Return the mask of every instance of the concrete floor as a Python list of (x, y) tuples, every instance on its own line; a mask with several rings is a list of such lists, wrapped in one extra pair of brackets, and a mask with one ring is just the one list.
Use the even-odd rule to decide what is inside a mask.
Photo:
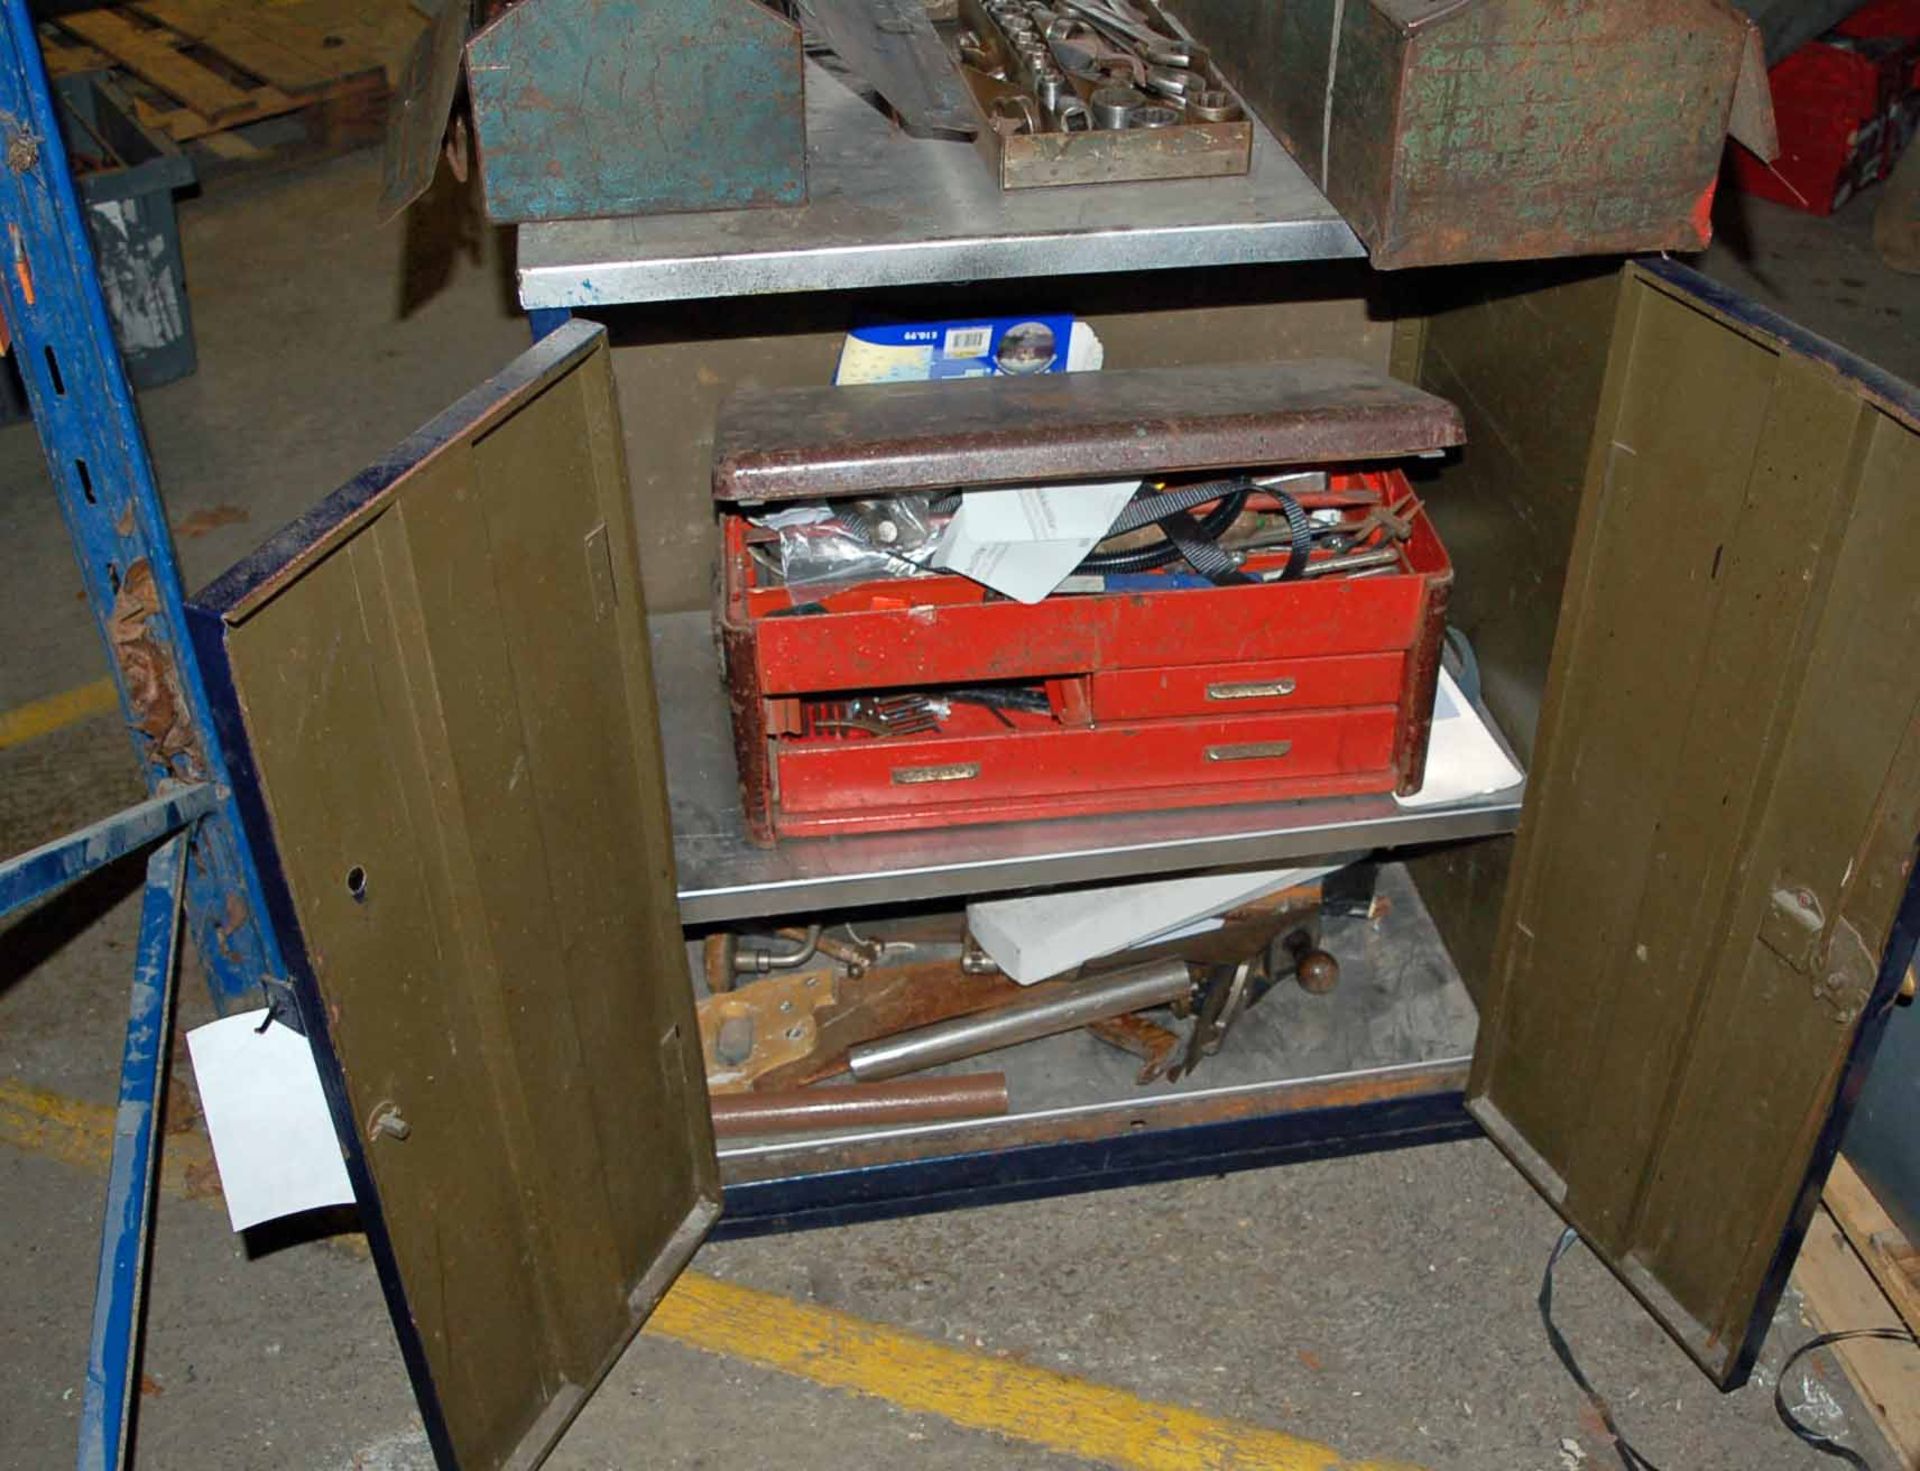
[[(1541, 1335), (1533, 1299), (1557, 1220), (1488, 1145), (1479, 1142), (705, 1249), (701, 1270), (949, 1343), (1074, 1372), (1148, 1397), (1310, 1436), (1355, 1457), (1390, 1457), (1438, 1468), (1570, 1471), (1611, 1457)], [(183, 222), (201, 367), (192, 379), (146, 395), (143, 407), (190, 585), (199, 583), (524, 345), (492, 238), (440, 268), (418, 264), (405, 226), (373, 226), (379, 160), (364, 154), (273, 179), (228, 184), (185, 206)], [(249, 1255), (207, 1202), (165, 1197), (158, 1218), (136, 1464), (154, 1467), (427, 1467), (429, 1459), (369, 1264), (335, 1245), (309, 1243)], [(558, 1466), (1035, 1467), (1065, 1457), (644, 1336), (567, 1437)], [(99, 1176), (33, 1150), (0, 1146), (0, 1440), (0, 1466), (41, 1468), (67, 1460), (75, 1433), (101, 1192)], [(1578, 1253), (1562, 1268), (1562, 1325), (1648, 1455), (1665, 1467), (1757, 1471), (1816, 1463), (1773, 1419), (1773, 1364), (1808, 1331), (1790, 1299), (1753, 1387), (1721, 1397), (1602, 1268)], [(113, 874), (0, 932), (0, 1079), (99, 1104), (112, 1098), (134, 922), (131, 875)], [(98, 678), (104, 669), (30, 428), (0, 433), (0, 710)], [(1832, 224), (1755, 206), (1746, 264), (1717, 246), (1712, 268), (1909, 377), (1920, 377), (1920, 286), (1877, 267), (1859, 206)], [(0, 851), (17, 851), (138, 795), (116, 720), (103, 716), (0, 754)], [(1820, 1360), (1791, 1393), (1880, 1467), (1892, 1465), (1832, 1363)], [(183, 989), (183, 1024), (204, 1019), (207, 1004), (191, 972)]]

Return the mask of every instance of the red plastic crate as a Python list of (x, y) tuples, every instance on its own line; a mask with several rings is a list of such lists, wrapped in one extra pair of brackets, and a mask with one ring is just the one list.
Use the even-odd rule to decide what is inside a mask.
[(1771, 168), (1743, 148), (1733, 149), (1733, 177), (1742, 191), (1826, 216), (1858, 191), (1885, 177), (1920, 123), (1920, 0), (1875, 0), (1819, 40), (1806, 44), (1771, 69), (1770, 78), (1781, 153)]

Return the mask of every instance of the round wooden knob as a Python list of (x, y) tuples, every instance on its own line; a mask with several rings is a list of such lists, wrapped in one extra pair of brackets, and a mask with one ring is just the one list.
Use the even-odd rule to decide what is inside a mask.
[(1340, 967), (1337, 958), (1323, 950), (1313, 949), (1300, 956), (1294, 973), (1301, 988), (1310, 994), (1319, 995), (1329, 993), (1337, 987), (1340, 977)]

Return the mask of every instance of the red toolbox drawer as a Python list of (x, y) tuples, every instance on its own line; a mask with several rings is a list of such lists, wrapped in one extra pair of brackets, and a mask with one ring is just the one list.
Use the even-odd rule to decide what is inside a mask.
[(1405, 675), (1406, 655), (1396, 651), (1340, 657), (1303, 658), (1101, 671), (1088, 678), (1088, 712), (1094, 722), (1341, 708), (1347, 706), (1391, 705), (1399, 699)]
[[(1459, 417), (1449, 404), (1353, 364), (1274, 364), (740, 394), (724, 407), (716, 438), (715, 497), (723, 504), (719, 617), (748, 827), (757, 839), (1416, 789), (1420, 783), (1451, 570), (1444, 549), (1392, 459), (1459, 442)], [(1193, 586), (1197, 578), (1012, 602), (955, 573), (788, 587), (754, 555), (753, 514), (781, 500), (830, 501), (992, 485), (1285, 470), (1328, 467), (1327, 500), (1363, 493), (1410, 510), (1412, 530), (1370, 574)], [(871, 710), (889, 693), (936, 712), (915, 728), (874, 728)], [(1035, 701), (1010, 712), (969, 704), (984, 686)], [(1284, 549), (1248, 553), (1246, 574), (1275, 573), (1287, 563)]]
[[(1105, 802), (1088, 806), (1087, 794), (1103, 794), (1123, 771), (1129, 786), (1158, 794), (1163, 788), (1220, 787), (1240, 793), (1229, 800), (1255, 800), (1243, 790), (1258, 785), (1262, 798), (1367, 789), (1358, 783), (1325, 783), (1328, 777), (1368, 777), (1376, 788), (1392, 774), (1397, 711), (1388, 705), (1358, 710), (1117, 724), (1067, 729), (992, 730), (984, 718), (936, 736), (807, 740), (784, 743), (776, 757), (781, 812), (789, 815), (882, 807), (912, 811), (961, 805), (994, 808), (1007, 803), (1024, 815), (1040, 798), (1061, 798), (1053, 812), (1105, 810)], [(976, 814), (971, 820), (994, 821), (994, 814)]]

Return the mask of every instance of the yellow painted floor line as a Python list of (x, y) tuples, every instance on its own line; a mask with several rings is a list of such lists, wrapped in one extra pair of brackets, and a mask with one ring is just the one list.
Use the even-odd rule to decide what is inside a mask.
[[(863, 1319), (689, 1271), (668, 1294), (647, 1324), (647, 1333), (698, 1349), (775, 1370), (824, 1387), (879, 1398), (905, 1410), (934, 1415), (963, 1428), (994, 1433), (1031, 1446), (1135, 1471), (1418, 1471), (1404, 1463), (1351, 1459), (1328, 1446), (1254, 1424), (1219, 1418), (1015, 1360), (956, 1348)], [(111, 1151), (112, 1110), (0, 1079), (0, 1143), (104, 1173)], [(173, 1195), (213, 1198), (219, 1194), (205, 1137), (193, 1130), (166, 1137), (161, 1186)]]
[(881, 1398), (903, 1409), (931, 1414), (966, 1428), (993, 1432), (1045, 1449), (1139, 1471), (1413, 1471), (1401, 1463), (1351, 1460), (1330, 1447), (1256, 1425), (1221, 1419), (1022, 1362), (962, 1350), (841, 1313), (691, 1272), (684, 1275), (650, 1318), (647, 1332), (731, 1358), (768, 1367), (821, 1385)]
[(118, 703), (117, 690), (111, 678), (102, 678), (92, 683), (52, 695), (0, 713), (0, 751), (22, 745), (85, 719), (115, 710)]
[[(0, 1142), (26, 1152), (50, 1157), (72, 1166), (104, 1176), (111, 1158), (113, 1110), (106, 1106), (85, 1102), (6, 1079), (0, 1081)], [(220, 1195), (218, 1176), (205, 1133), (193, 1130), (167, 1135), (161, 1153), (161, 1189), (174, 1197), (217, 1200)]]

